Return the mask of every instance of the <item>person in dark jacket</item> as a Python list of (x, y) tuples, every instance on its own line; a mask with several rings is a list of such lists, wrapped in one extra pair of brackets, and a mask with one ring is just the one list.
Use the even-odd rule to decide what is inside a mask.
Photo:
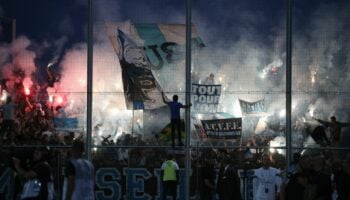
[(200, 199), (203, 200), (212, 200), (216, 188), (215, 185), (215, 171), (214, 167), (215, 163), (215, 159), (213, 158), (206, 158), (203, 165), (200, 170), (200, 180), (199, 178), (200, 184)]
[(342, 127), (350, 127), (350, 123), (348, 123), (338, 122), (335, 116), (331, 116), (329, 119), (329, 121), (326, 121), (319, 119), (313, 117), (313, 119), (317, 121), (327, 128), (329, 132), (330, 136), (330, 140), (331, 144), (336, 145), (341, 145), (343, 137)]
[(350, 158), (347, 159), (342, 162), (342, 163), (338, 174), (335, 174), (335, 184), (337, 192), (338, 195), (337, 200), (349, 200), (350, 198)]
[(54, 197), (53, 184), (52, 169), (47, 161), (48, 157), (48, 149), (44, 147), (34, 149), (32, 156), (32, 163), (29, 169), (24, 169), (21, 165), (20, 159), (13, 157), (14, 166), (19, 176), (23, 179), (24, 183), (21, 195), (21, 200), (52, 200)]
[(225, 157), (223, 160), (222, 166), (220, 167), (217, 186), (217, 191), (219, 198), (219, 200), (241, 200), (242, 198), (240, 190), (240, 179), (239, 179), (237, 171), (234, 165), (229, 157)]
[(181, 126), (180, 111), (181, 108), (189, 108), (193, 105), (191, 103), (187, 105), (183, 105), (182, 103), (178, 102), (178, 97), (177, 95), (173, 95), (173, 101), (167, 101), (164, 95), (164, 92), (162, 92), (162, 96), (163, 102), (169, 106), (170, 110), (170, 119), (171, 129), (172, 147), (176, 146), (175, 145), (175, 131), (177, 131), (178, 137), (178, 144), (179, 146), (183, 146), (184, 145), (182, 141), (181, 130), (182, 130)]

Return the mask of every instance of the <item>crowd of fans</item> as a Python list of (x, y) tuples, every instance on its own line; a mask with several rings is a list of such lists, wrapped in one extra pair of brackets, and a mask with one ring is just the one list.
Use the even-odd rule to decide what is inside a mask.
[[(345, 188), (350, 188), (350, 155), (345, 152), (330, 150), (310, 150), (295, 158), (294, 163), (286, 169), (285, 156), (278, 152), (270, 153), (270, 149), (256, 147), (262, 146), (267, 147), (271, 141), (280, 136), (284, 136), (285, 128), (268, 126), (260, 135), (253, 134), (237, 147), (237, 143), (231, 146), (226, 142), (219, 141), (213, 142), (206, 141), (195, 147), (191, 147), (191, 163), (193, 171), (191, 193), (201, 192), (201, 170), (208, 164), (208, 160), (212, 160), (212, 169), (218, 171), (227, 160), (234, 165), (235, 169), (250, 170), (259, 168), (262, 164), (260, 158), (263, 153), (271, 155), (272, 166), (280, 170), (283, 181), (281, 185), (281, 198), (290, 199), (308, 199), (317, 198), (317, 193), (328, 197), (334, 195), (334, 191), (337, 191), (338, 199), (344, 199), (349, 198), (349, 191)], [(15, 146), (33, 146), (37, 145), (54, 147), (50, 151), (50, 162), (52, 166), (59, 166), (53, 169), (56, 179), (60, 179), (64, 161), (68, 156), (67, 150), (62, 146), (71, 144), (77, 134), (70, 131), (58, 131), (54, 122), (54, 117), (61, 117), (63, 112), (61, 106), (51, 106), (46, 90), (48, 86), (40, 86), (33, 84), (27, 94), (20, 78), (14, 85), (11, 91), (6, 87), (6, 80), (1, 81), (1, 94), (5, 101), (1, 104), (0, 127), (0, 144), (7, 147), (1, 148), (1, 158), (8, 161), (8, 166), (12, 166), (10, 157), (17, 156), (25, 161), (27, 148), (21, 149)], [(93, 138), (94, 141), (100, 141), (101, 146), (92, 149), (92, 158), (96, 168), (105, 167), (130, 167), (159, 168), (170, 151), (174, 154), (181, 168), (185, 167), (185, 153), (183, 148), (175, 149), (166, 148), (165, 144), (157, 134), (145, 140), (140, 134), (123, 133), (114, 141), (109, 134), (107, 137)], [(335, 130), (329, 141), (321, 135), (325, 135), (323, 127), (314, 135), (317, 129), (309, 130), (307, 126), (302, 126), (299, 119), (293, 126), (293, 144), (302, 147), (306, 138), (311, 137), (322, 146), (326, 146), (332, 143), (339, 143), (338, 134), (340, 128), (349, 125), (336, 122), (334, 117), (330, 123), (317, 119), (314, 120), (327, 125)], [(255, 177), (242, 176), (241, 178), (253, 179)], [(13, 120), (13, 125), (9, 124), (9, 120)], [(216, 148), (210, 148), (211, 144)], [(148, 145), (153, 148), (146, 147)]]
[[(50, 86), (47, 84), (40, 85), (33, 83), (28, 89), (23, 85), (24, 79), (23, 71), (17, 71), (15, 80), (2, 79), (0, 92), (1, 98), (0, 108), (2, 112), (0, 116), (0, 142), (4, 144), (20, 145), (35, 145), (39, 144), (46, 145), (62, 145), (71, 143), (74, 135), (68, 131), (57, 131), (57, 122), (54, 118), (66, 117), (63, 106), (54, 104), (50, 98), (47, 91)], [(304, 122), (301, 117), (295, 117), (295, 121), (292, 128), (293, 135), (292, 140), (293, 145), (297, 147), (303, 147), (305, 142), (309, 136), (317, 143), (323, 146), (334, 144), (341, 145), (342, 141), (342, 127), (350, 126), (350, 123), (343, 123), (336, 121), (334, 115), (329, 122), (314, 118), (312, 122), (320, 124), (316, 127), (311, 127), (310, 122)], [(266, 118), (266, 125), (264, 129), (259, 131), (253, 130), (257, 127), (257, 122), (253, 120), (250, 123), (249, 118), (244, 119), (245, 127), (244, 133), (240, 142), (234, 144), (241, 146), (269, 146), (271, 141), (279, 137), (285, 137), (285, 126), (281, 124), (279, 118), (276, 113)], [(109, 145), (149, 145), (154, 146), (167, 144), (159, 138), (159, 134), (154, 134), (154, 137), (148, 138), (145, 141), (140, 134), (134, 136), (133, 134), (122, 133), (117, 140), (112, 140), (110, 135), (103, 138), (95, 138), (94, 144)], [(14, 121), (12, 126), (6, 126), (7, 119), (4, 118), (9, 118)], [(13, 109), (4, 110), (7, 104), (11, 104)], [(327, 137), (325, 132), (329, 132)]]
[[(347, 199), (341, 197), (346, 194), (349, 199), (349, 192), (346, 188), (350, 187), (350, 154), (345, 151), (341, 153), (334, 150), (310, 150), (302, 153), (304, 154), (296, 153), (293, 162), (290, 166), (286, 166), (285, 156), (276, 152), (272, 154), (268, 148), (258, 153), (252, 154), (245, 149), (233, 148), (197, 148), (191, 150), (191, 167), (193, 173), (191, 179), (191, 195), (199, 195), (202, 190), (203, 184), (203, 175), (202, 171), (210, 162), (214, 174), (217, 174), (219, 170), (227, 160), (233, 165), (242, 181), (245, 179), (252, 182), (254, 178), (253, 172), (249, 176), (244, 172), (253, 171), (261, 167), (263, 163), (261, 157), (266, 154), (270, 155), (271, 161), (271, 166), (279, 170), (282, 182), (280, 189), (280, 199), (308, 199), (319, 194), (330, 196), (338, 195), (340, 199)], [(106, 146), (93, 151), (92, 158), (96, 169), (103, 167), (115, 167), (120, 170), (125, 167), (132, 168), (146, 168), (152, 170), (159, 167), (169, 153), (173, 153), (181, 169), (185, 167), (185, 156), (183, 150), (172, 150), (168, 148), (153, 148), (129, 147), (113, 148)], [(60, 186), (56, 184), (62, 183), (62, 169), (64, 166), (64, 161), (68, 156), (68, 151), (64, 148), (53, 149), (49, 153), (51, 166), (59, 166), (53, 168), (56, 187), (58, 191)], [(1, 157), (4, 161), (6, 151), (10, 156), (16, 156), (25, 160), (30, 154), (27, 148), (23, 149), (12, 147), (12, 149), (6, 149), (1, 151)], [(213, 180), (214, 187), (213, 194), (215, 195), (218, 189), (215, 176)], [(247, 195), (252, 196), (254, 192), (253, 190), (248, 190)], [(294, 198), (297, 194), (299, 198)], [(242, 196), (245, 195), (242, 190)]]
[(0, 130), (0, 143), (10, 145), (15, 145), (19, 146), (24, 145), (54, 145), (67, 143), (68, 137), (64, 138), (64, 136), (69, 134), (61, 134), (55, 130), (54, 116), (55, 117), (62, 115), (62, 106), (58, 105), (54, 106), (50, 99), (47, 91), (48, 85), (39, 85), (34, 83), (27, 89), (23, 84), (24, 75), (18, 71), (16, 78), (13, 80), (9, 80), (5, 79), (1, 80), (1, 88), (0, 92), (2, 103), (0, 103), (1, 112), (0, 119), (1, 132)]

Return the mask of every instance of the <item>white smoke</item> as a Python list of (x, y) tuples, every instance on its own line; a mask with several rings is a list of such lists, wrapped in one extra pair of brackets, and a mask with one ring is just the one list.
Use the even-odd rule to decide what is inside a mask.
[[(234, 113), (237, 117), (239, 106), (236, 99), (240, 98), (249, 101), (254, 101), (265, 98), (268, 106), (268, 113), (272, 114), (277, 110), (285, 109), (285, 54), (284, 50), (285, 38), (285, 17), (281, 19), (272, 30), (274, 34), (263, 39), (269, 42), (262, 42), (261, 33), (255, 26), (269, 22), (268, 16), (260, 12), (254, 12), (248, 8), (241, 8), (237, 19), (224, 19), (245, 22), (224, 30), (216, 30), (216, 26), (207, 22), (205, 14), (194, 7), (193, 12), (193, 21), (206, 45), (203, 50), (198, 53), (198, 58), (193, 54), (193, 72), (198, 74), (200, 80), (204, 80), (210, 73), (214, 73), (216, 81), (222, 84), (223, 90), (220, 102), (220, 111)], [(124, 3), (122, 8), (120, 1), (113, 1), (103, 0), (95, 3), (94, 11), (95, 21), (94, 34), (93, 93), (93, 126), (103, 123), (101, 134), (105, 135), (113, 134), (114, 130), (132, 132), (132, 112), (126, 110), (119, 61), (106, 36), (104, 25), (105, 21), (125, 21), (125, 18), (134, 23), (185, 23), (185, 14), (181, 11), (173, 9), (155, 9), (146, 1), (139, 4)], [(339, 7), (334, 3), (325, 5), (320, 5), (311, 15), (305, 32), (293, 31), (293, 91), (300, 92), (315, 92), (311, 78), (315, 76), (317, 84), (329, 90), (336, 86), (336, 90), (348, 91), (346, 84), (335, 85), (339, 68), (335, 62), (336, 55), (341, 52), (348, 56), (350, 43), (347, 35), (340, 31), (347, 27), (349, 2)], [(77, 44), (71, 49), (66, 51), (63, 60), (59, 63), (62, 68), (62, 79), (48, 92), (66, 95), (67, 99), (66, 110), (72, 115), (82, 115), (86, 113), (87, 56), (86, 44)], [(33, 62), (36, 54), (26, 49), (31, 42), (24, 37), (19, 37), (12, 48), (14, 59), (14, 63), (6, 63), (10, 50), (5, 47), (0, 47), (0, 62), (3, 66), (3, 76), (7, 76), (13, 66), (17, 65), (22, 66), (28, 76), (35, 68)], [(305, 102), (326, 118), (344, 103), (337, 99), (320, 97), (316, 93), (312, 95), (301, 95), (293, 96), (293, 104), (301, 105)], [(162, 74), (169, 74), (170, 78), (162, 86), (169, 92), (180, 92), (180, 100), (184, 100), (185, 88), (185, 68), (183, 67), (174, 73), (174, 69), (165, 68)], [(262, 79), (259, 75), (262, 71), (268, 73), (272, 67), (279, 67), (282, 72)], [(218, 32), (226, 32), (229, 38), (230, 31), (240, 36), (238, 40), (232, 40), (218, 36)], [(61, 24), (61, 29), (68, 32), (72, 28), (71, 19), (65, 18)], [(67, 39), (63, 37), (58, 40), (55, 46), (63, 46)], [(223, 12), (232, 12), (223, 4), (218, 4)], [(350, 67), (350, 58), (346, 57), (344, 67)], [(350, 76), (347, 72), (342, 80), (349, 80)], [(86, 1), (76, 0), (80, 5), (85, 5)], [(307, 107), (303, 113), (308, 112)]]
[(36, 58), (35, 52), (28, 50), (29, 45), (31, 44), (30, 40), (27, 37), (23, 36), (19, 36), (12, 44), (12, 62), (15, 66), (19, 67), (23, 70), (24, 70), (26, 76), (29, 76), (36, 70), (34, 62), (35, 56)]
[(2, 66), (8, 59), (11, 54), (10, 53), (9, 46), (0, 46), (0, 66)]
[[(93, 52), (93, 119), (92, 124), (94, 127), (98, 125), (99, 129), (95, 136), (99, 138), (98, 136), (105, 136), (112, 135), (111, 139), (115, 138), (122, 132), (132, 133), (132, 126), (133, 112), (126, 109), (125, 101), (121, 76), (121, 68), (119, 65), (119, 61), (105, 34), (105, 39), (94, 45)], [(85, 44), (77, 44), (71, 49), (67, 51), (61, 63), (60, 63), (62, 70), (62, 77), (59, 83), (55, 85), (56, 93), (62, 93), (67, 95), (67, 102), (69, 103), (66, 107), (66, 112), (74, 115), (78, 115), (82, 126), (85, 125), (86, 108), (87, 74), (87, 50)]]
[(0, 66), (1, 64), (1, 79), (7, 79), (6, 84), (9, 94), (13, 93), (14, 88), (13, 88), (15, 81), (19, 80), (19, 76), (13, 72), (18, 69), (24, 72), (24, 75), (23, 79), (26, 80), (25, 87), (28, 88), (32, 85), (31, 75), (35, 72), (35, 67), (34, 60), (36, 57), (36, 53), (27, 48), (31, 45), (31, 41), (27, 37), (23, 36), (19, 36), (18, 38), (11, 43), (11, 45), (0, 46), (0, 51), (2, 51)]

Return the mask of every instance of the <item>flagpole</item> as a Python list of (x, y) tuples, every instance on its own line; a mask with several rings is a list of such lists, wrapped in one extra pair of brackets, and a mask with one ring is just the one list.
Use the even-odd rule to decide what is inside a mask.
[[(188, 106), (191, 102), (191, 37), (192, 39), (191, 33), (192, 29), (191, 14), (191, 0), (187, 0), (186, 13), (186, 63), (185, 61), (186, 69), (186, 100), (185, 102)], [(186, 162), (185, 169), (185, 195), (187, 200), (191, 199), (190, 198), (190, 186), (191, 188), (190, 181), (191, 162), (190, 157), (190, 137), (191, 129), (190, 112), (190, 108), (187, 108), (185, 114), (185, 133), (186, 137), (185, 146)]]
[(12, 41), (13, 43), (16, 38), (16, 19), (12, 19)]
[(88, 160), (92, 160), (91, 154), (92, 130), (92, 103), (93, 75), (93, 0), (88, 0), (88, 27), (87, 40), (88, 38), (87, 45), (87, 109), (86, 124), (87, 128), (86, 133), (86, 141), (85, 143), (86, 149), (85, 153)]
[(0, 20), (4, 20), (10, 22), (11, 22), (11, 29), (12, 27), (11, 34), (11, 41), (12, 39), (11, 43), (12, 42), (16, 39), (16, 19), (8, 18), (9, 17), (0, 16)]
[(286, 7), (287, 11), (286, 22), (287, 20), (286, 29), (286, 154), (287, 166), (289, 166), (291, 162), (292, 149), (291, 144), (292, 146), (292, 138), (291, 119), (291, 115), (292, 109), (291, 111), (292, 103), (292, 86), (291, 82), (292, 78), (292, 0), (287, 0), (286, 3), (287, 3)]
[(132, 115), (132, 126), (131, 135), (133, 138), (134, 126), (134, 111), (135, 111), (133, 108)]

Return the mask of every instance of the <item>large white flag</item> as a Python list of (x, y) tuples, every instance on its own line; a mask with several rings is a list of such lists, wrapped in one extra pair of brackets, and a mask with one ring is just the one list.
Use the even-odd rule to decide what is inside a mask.
[[(173, 84), (170, 80), (174, 80), (174, 75), (179, 73), (184, 67), (185, 54), (186, 32), (186, 26), (182, 24), (139, 24), (123, 23), (121, 24), (107, 23), (107, 33), (118, 56), (122, 69), (123, 85), (128, 109), (153, 109), (158, 108), (164, 105), (161, 96), (162, 87), (167, 89), (167, 84)], [(193, 25), (192, 28), (192, 46), (195, 48), (204, 46)], [(183, 84), (183, 81), (178, 80), (179, 84)]]

